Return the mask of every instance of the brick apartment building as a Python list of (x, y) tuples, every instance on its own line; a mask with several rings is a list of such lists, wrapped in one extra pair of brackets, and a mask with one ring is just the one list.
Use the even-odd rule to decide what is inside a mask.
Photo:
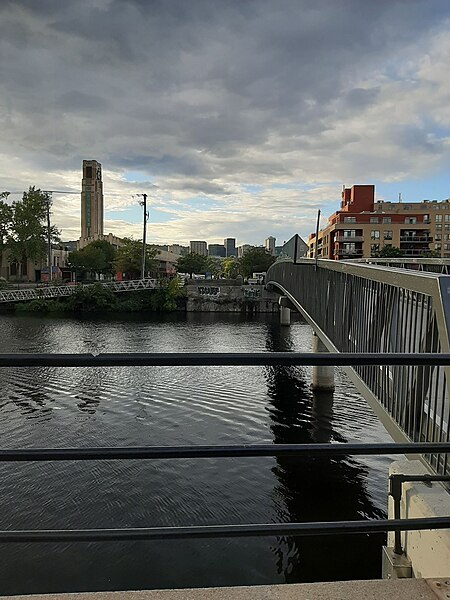
[[(375, 185), (355, 185), (350, 188), (343, 188), (342, 195), (341, 208), (328, 218), (327, 226), (319, 232), (317, 243), (317, 253), (319, 257), (337, 260), (353, 258), (371, 257), (385, 246), (399, 247), (405, 257), (417, 257), (426, 256), (432, 251), (441, 257), (450, 258), (450, 199), (442, 201), (400, 202), (375, 201)], [(308, 240), (308, 257), (315, 257), (316, 237), (315, 233), (310, 233)]]

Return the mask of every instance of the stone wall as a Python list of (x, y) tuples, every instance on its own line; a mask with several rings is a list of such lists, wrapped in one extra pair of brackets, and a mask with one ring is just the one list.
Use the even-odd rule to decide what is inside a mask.
[(278, 312), (278, 294), (267, 290), (264, 285), (241, 285), (225, 280), (197, 280), (194, 282), (189, 281), (186, 287), (187, 295), (186, 312), (240, 312), (257, 313)]

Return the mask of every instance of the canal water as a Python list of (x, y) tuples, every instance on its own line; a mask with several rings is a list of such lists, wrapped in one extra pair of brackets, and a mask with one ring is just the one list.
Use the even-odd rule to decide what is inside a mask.
[[(309, 369), (297, 367), (123, 367), (119, 368), (37, 368), (0, 370), (0, 437), (2, 448), (269, 443), (352, 442), (390, 441), (371, 410), (343, 373), (338, 370), (333, 403), (329, 394), (312, 395)], [(255, 458), (140, 461), (113, 461), (0, 464), (0, 529), (138, 527), (288, 522), (377, 518), (385, 517), (389, 457), (342, 457), (328, 458)], [(384, 534), (298, 538), (283, 537), (114, 543), (14, 544), (0, 545), (0, 594), (218, 586), (337, 580), (379, 577)], [(196, 352), (311, 351), (311, 328), (299, 319), (283, 329), (274, 315), (246, 317), (236, 314), (195, 314), (123, 319), (57, 319), (0, 315), (0, 352)]]

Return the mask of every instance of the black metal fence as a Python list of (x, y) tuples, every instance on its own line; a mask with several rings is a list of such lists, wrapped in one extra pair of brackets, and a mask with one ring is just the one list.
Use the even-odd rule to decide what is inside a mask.
[[(393, 444), (271, 444), (220, 446), (96, 448), (55, 448), (0, 449), (0, 462), (95, 460), (142, 460), (194, 458), (205, 458), (283, 456), (297, 457), (399, 454), (432, 454), (446, 457), (450, 450), (450, 442), (446, 441)], [(203, 526), (108, 529), (0, 531), (0, 542), (112, 541), (117, 540), (155, 540), (189, 538), (244, 537), (253, 536), (292, 536), (420, 530), (425, 529), (450, 529), (450, 516), (416, 519), (368, 520), (300, 523), (277, 523)], [(124, 366), (137, 367), (145, 365), (165, 366), (178, 365), (200, 366), (205, 365), (308, 365), (317, 366), (333, 363), (356, 366), (373, 365), (446, 366), (450, 365), (450, 354), (431, 355), (427, 354), (406, 355), (394, 354), (337, 354), (331, 355), (290, 353), (205, 354), (126, 354), (74, 355), (54, 354), (24, 355), (20, 354), (0, 355), (0, 368), (42, 366), (75, 367)], [(395, 494), (398, 499), (398, 481)]]

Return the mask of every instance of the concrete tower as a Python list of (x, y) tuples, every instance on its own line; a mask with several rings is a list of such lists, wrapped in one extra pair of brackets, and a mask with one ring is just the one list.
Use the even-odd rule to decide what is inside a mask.
[(100, 239), (103, 235), (104, 220), (103, 191), (101, 164), (95, 160), (83, 160), (82, 188), (81, 197), (81, 240), (91, 238)]

